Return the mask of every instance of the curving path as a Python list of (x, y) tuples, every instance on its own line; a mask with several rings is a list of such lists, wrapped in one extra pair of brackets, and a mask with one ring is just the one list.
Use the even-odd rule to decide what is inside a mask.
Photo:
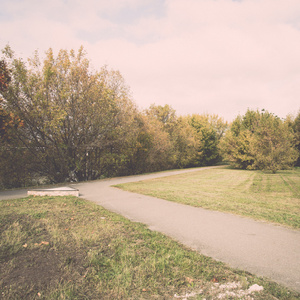
[[(186, 172), (201, 171), (207, 168), (196, 168), (187, 170), (173, 171), (144, 175), (123, 177), (76, 184), (71, 185), (80, 190), (80, 197), (90, 200), (110, 210), (120, 214), (134, 221), (146, 224), (149, 228), (163, 233), (196, 250), (203, 254), (224, 262), (233, 267), (245, 270), (260, 276), (265, 276), (288, 287), (300, 292), (300, 231), (290, 229), (229, 214), (202, 209), (176, 203), (152, 197), (127, 192), (110, 186), (117, 184), (174, 175)], [(19, 190), (17, 195), (12, 192), (0, 192), (0, 199), (24, 196), (25, 191)]]

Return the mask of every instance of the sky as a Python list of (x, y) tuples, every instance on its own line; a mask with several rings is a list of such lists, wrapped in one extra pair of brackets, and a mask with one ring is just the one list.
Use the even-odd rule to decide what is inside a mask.
[(297, 114), (300, 108), (300, 0), (294, 0), (55, 0), (0, 0), (0, 50), (9, 44), (18, 57), (31, 58), (37, 49), (41, 58), (50, 47), (57, 53), (60, 49), (77, 50), (83, 45), (94, 69), (99, 70), (103, 66), (120, 71), (131, 90), (133, 100), (141, 110), (147, 108), (152, 104), (159, 105), (169, 104), (179, 115), (196, 114), (216, 114), (228, 121), (232, 121), (239, 114), (243, 115), (248, 109), (265, 109), (283, 118), (290, 114)]

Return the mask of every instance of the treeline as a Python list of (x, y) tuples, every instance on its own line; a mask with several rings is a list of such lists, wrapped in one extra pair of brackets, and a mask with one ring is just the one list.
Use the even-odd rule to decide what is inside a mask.
[[(4, 56), (0, 64), (0, 188), (9, 188), (49, 182), (54, 183), (68, 181), (90, 180), (121, 175), (126, 175), (170, 169), (212, 165), (222, 161), (223, 157), (238, 167), (247, 168), (261, 168), (260, 157), (265, 155), (263, 151), (258, 155), (255, 149), (266, 149), (277, 145), (277, 140), (272, 141), (272, 134), (277, 137), (277, 127), (282, 129), (280, 143), (284, 143), (285, 147), (281, 152), (288, 154), (290, 158), (282, 167), (291, 167), (298, 157), (299, 141), (299, 117), (283, 121), (266, 112), (261, 113), (248, 111), (244, 117), (238, 117), (230, 127), (224, 120), (216, 115), (198, 114), (187, 116), (177, 116), (175, 110), (168, 106), (151, 106), (143, 111), (138, 110), (130, 96), (130, 91), (119, 72), (110, 70), (105, 67), (98, 71), (92, 70), (82, 47), (78, 52), (62, 50), (55, 57), (51, 48), (47, 51), (45, 59), (41, 62), (37, 53), (27, 62), (15, 57), (11, 49), (7, 46), (3, 51)], [(261, 128), (264, 123), (267, 133), (254, 128)], [(282, 160), (282, 154), (278, 154), (277, 160)], [(266, 135), (264, 142), (258, 137)]]

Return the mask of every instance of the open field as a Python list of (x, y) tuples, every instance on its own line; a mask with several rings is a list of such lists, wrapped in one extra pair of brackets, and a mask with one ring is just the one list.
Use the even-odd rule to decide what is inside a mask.
[(198, 207), (225, 212), (227, 212), (284, 225), (295, 228), (300, 228), (300, 167), (293, 170), (279, 171), (275, 174), (258, 171), (232, 170), (228, 166), (195, 172), (132, 183), (123, 184), (116, 186), (128, 191), (143, 194)]
[[(90, 202), (74, 197), (28, 197), (21, 199), (0, 201), (0, 299), (183, 299), (177, 295), (195, 295), (191, 299), (216, 299), (220, 296), (235, 295), (232, 300), (240, 296), (244, 299), (299, 299), (300, 295), (292, 292), (276, 284), (245, 272), (232, 269), (223, 264), (189, 249), (159, 233), (151, 231), (141, 224), (133, 223)], [(263, 291), (253, 293), (254, 284), (265, 287)]]

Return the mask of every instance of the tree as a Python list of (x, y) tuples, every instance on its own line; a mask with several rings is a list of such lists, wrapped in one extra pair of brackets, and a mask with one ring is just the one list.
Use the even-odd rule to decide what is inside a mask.
[(259, 118), (259, 112), (255, 111), (247, 110), (246, 114), (243, 116), (238, 115), (231, 125), (229, 130), (226, 132), (219, 145), (220, 150), (224, 159), (230, 163), (233, 167), (242, 169), (246, 169), (250, 167), (254, 162), (254, 158), (250, 150), (250, 146), (253, 142), (253, 134), (255, 129), (258, 125), (257, 121)]
[(11, 80), (10, 73), (9, 75), (9, 70), (7, 69), (7, 65), (5, 61), (4, 60), (0, 60), (0, 90), (1, 92), (7, 89), (8, 87), (8, 85)]
[(8, 47), (3, 51), (10, 68), (12, 80), (7, 90), (1, 92), (7, 111), (19, 116), (25, 125), (14, 131), (14, 139), (20, 143), (30, 158), (32, 171), (42, 176), (46, 176), (51, 182), (61, 182), (67, 180), (82, 180), (99, 178), (101, 176), (111, 176), (120, 170), (126, 162), (123, 151), (131, 134), (131, 128), (136, 109), (130, 98), (129, 90), (119, 72), (103, 68), (99, 72), (91, 71), (85, 51), (81, 47), (78, 52), (72, 51), (60, 50), (56, 58), (51, 48), (46, 52), (46, 56), (41, 64), (38, 53), (26, 64), (22, 59), (15, 58), (12, 50)]
[[(17, 127), (22, 126), (22, 123), (20, 119), (12, 114), (13, 113), (9, 113), (4, 109), (3, 104), (3, 98), (2, 100), (0, 96), (0, 140), (3, 142), (8, 141), (10, 138), (10, 130)], [(9, 70), (8, 70), (6, 62), (4, 60), (0, 60), (0, 95), (5, 92), (8, 88), (11, 78)]]
[(295, 139), (295, 148), (297, 149), (298, 153), (298, 159), (295, 164), (296, 166), (300, 166), (300, 110), (297, 115), (293, 121), (291, 123), (291, 127), (294, 133)]
[(188, 119), (183, 117), (177, 117), (176, 112), (173, 108), (168, 105), (163, 106), (159, 106), (151, 105), (149, 109), (146, 110), (146, 114), (149, 118), (153, 118), (157, 120), (161, 125), (161, 129), (166, 133), (170, 142), (170, 147), (167, 159), (169, 167), (178, 168), (182, 168), (193, 165), (195, 161), (197, 153), (198, 143), (195, 132), (188, 122)]
[(276, 116), (266, 111), (259, 112), (259, 111), (248, 110), (243, 117), (238, 116), (234, 121), (231, 127), (231, 130), (227, 132), (221, 144), (221, 148), (226, 159), (235, 167), (245, 169), (251, 169), (270, 170), (274, 173), (281, 169), (287, 169), (292, 167), (298, 156), (294, 146), (294, 136), (288, 125)]
[(235, 168), (242, 169), (246, 169), (253, 165), (254, 159), (252, 152), (250, 150), (250, 146), (253, 142), (253, 134), (248, 130), (241, 130), (237, 136), (232, 129), (226, 133), (224, 137), (220, 142), (219, 147), (224, 158), (228, 162)]
[(182, 168), (189, 167), (194, 165), (197, 158), (197, 151), (199, 146), (199, 142), (197, 139), (196, 133), (190, 125), (186, 117), (179, 117), (177, 121), (175, 129), (173, 130), (172, 139), (174, 146), (174, 168)]
[(158, 171), (161, 170), (168, 169), (172, 167), (170, 160), (170, 154), (172, 150), (172, 144), (169, 137), (168, 133), (164, 131), (162, 123), (154, 117), (146, 114), (141, 113), (136, 116), (137, 127), (136, 132), (136, 137), (133, 144), (130, 160), (127, 167), (133, 174), (137, 173)]
[(19, 168), (18, 162), (25, 159), (26, 162), (26, 158), (20, 150), (16, 142), (12, 140), (13, 131), (23, 126), (23, 124), (21, 120), (11, 112), (8, 112), (4, 107), (5, 103), (2, 94), (8, 89), (11, 79), (10, 72), (5, 61), (6, 60), (0, 60), (0, 188), (9, 187), (13, 187), (18, 186), (23, 184), (25, 185), (28, 178), (28, 171), (26, 167), (26, 163), (23, 163), (22, 168)]
[(157, 105), (152, 104), (146, 111), (146, 115), (151, 116), (154, 118), (155, 118), (160, 122), (166, 127), (172, 127), (172, 126), (176, 121), (177, 119), (176, 112), (171, 106), (167, 105), (163, 106)]
[(287, 169), (291, 167), (297, 159), (298, 155), (294, 147), (294, 137), (292, 132), (284, 122), (279, 118), (267, 112), (261, 114), (259, 125), (255, 131), (255, 139), (251, 146), (252, 146), (251, 150), (255, 159), (252, 169), (270, 170), (274, 173), (281, 169)]
[(221, 157), (218, 145), (221, 138), (226, 130), (227, 124), (222, 118), (220, 118), (216, 115), (211, 115), (205, 114), (201, 115), (195, 114), (187, 118), (189, 119), (189, 123), (194, 130), (196, 134), (198, 141), (198, 152), (196, 160), (195, 165), (199, 166), (216, 164), (217, 162), (221, 161)]

